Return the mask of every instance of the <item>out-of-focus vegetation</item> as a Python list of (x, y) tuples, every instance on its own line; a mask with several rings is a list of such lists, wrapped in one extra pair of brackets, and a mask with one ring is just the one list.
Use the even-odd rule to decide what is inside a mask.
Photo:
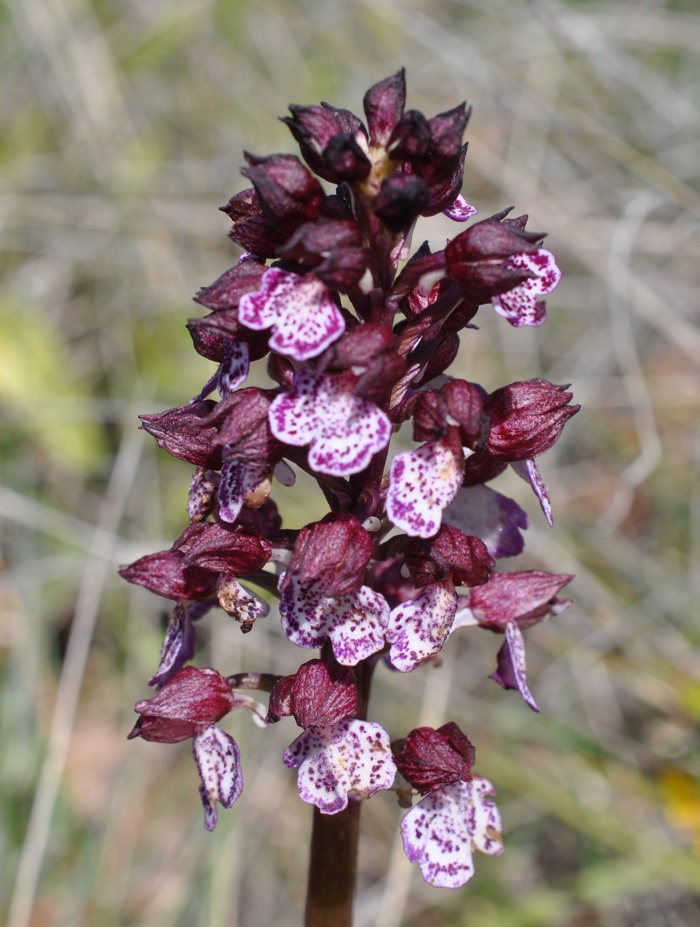
[[(700, 923), (700, 628), (696, 606), (700, 589), (700, 339), (698, 299), (700, 184), (700, 11), (691, 1), (349, 0), (8, 0), (0, 9), (3, 78), (0, 143), (2, 486), (0, 779), (0, 902), (13, 927), (190, 927), (271, 927), (300, 921), (310, 810), (296, 797), (294, 775), (280, 766), (280, 751), (296, 734), (290, 721), (262, 733), (238, 715), (227, 725), (242, 746), (246, 790), (212, 836), (204, 833), (189, 750), (124, 740), (160, 649), (163, 603), (116, 578), (116, 566), (170, 543), (182, 529), (190, 468), (163, 455), (136, 427), (136, 414), (181, 404), (197, 391), (211, 370), (192, 350), (183, 322), (197, 313), (188, 296), (236, 261), (218, 206), (245, 185), (238, 173), (244, 147), (261, 154), (295, 149), (278, 117), (290, 102), (328, 101), (358, 111), (365, 87), (406, 64), (410, 106), (434, 115), (466, 97), (474, 106), (464, 192), (482, 216), (508, 205), (530, 212), (532, 228), (544, 228), (565, 272), (543, 330), (517, 331), (482, 309), (479, 333), (465, 338), (457, 371), (489, 388), (537, 375), (571, 384), (583, 409), (542, 464), (555, 502), (556, 530), (548, 530), (525, 486), (501, 484), (530, 511), (528, 555), (505, 569), (533, 567), (576, 574), (573, 609), (527, 634), (532, 688), (543, 710), (540, 717), (489, 680), (499, 640), (475, 631), (448, 648), (441, 671), (424, 668), (408, 678), (379, 672), (373, 714), (397, 736), (416, 724), (458, 720), (477, 747), (477, 770), (496, 783), (506, 831), (506, 855), (477, 859), (477, 876), (463, 891), (443, 892), (425, 886), (400, 850), (393, 796), (377, 796), (365, 809), (357, 924), (387, 927), (689, 927)], [(207, 620), (208, 640), (197, 661), (227, 670), (291, 671), (298, 657), (271, 616), (244, 639), (221, 613)], [(299, 525), (309, 501), (290, 497), (285, 513)]]

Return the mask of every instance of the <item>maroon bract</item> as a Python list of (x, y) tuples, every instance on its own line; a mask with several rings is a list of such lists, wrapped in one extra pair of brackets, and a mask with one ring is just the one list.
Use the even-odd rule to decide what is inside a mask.
[[(209, 313), (188, 325), (196, 352), (218, 366), (189, 405), (142, 417), (143, 426), (168, 453), (197, 467), (188, 488), (188, 525), (171, 549), (140, 558), (121, 572), (126, 579), (174, 601), (153, 685), (160, 691), (136, 707), (141, 716), (131, 736), (167, 743), (192, 738), (208, 830), (215, 826), (217, 802), (229, 808), (243, 789), (238, 746), (216, 723), (235, 707), (247, 707), (259, 722), (294, 718), (303, 731), (283, 753), (283, 765), (298, 770), (298, 794), (325, 815), (323, 843), (349, 851), (314, 856), (309, 911), (329, 885), (340, 886), (344, 906), (337, 927), (349, 926), (356, 828), (346, 826), (361, 799), (392, 788), (398, 770), (423, 797), (401, 822), (404, 849), (432, 885), (458, 887), (473, 875), (473, 848), (494, 856), (503, 850), (491, 783), (473, 772), (474, 748), (455, 723), (413, 730), (392, 749), (389, 733), (368, 717), (372, 673), (377, 665), (407, 674), (438, 660), (456, 630), (475, 625), (499, 634), (503, 642), (492, 678), (538, 710), (527, 683), (523, 632), (569, 605), (556, 595), (571, 578), (537, 571), (504, 573), (494, 559), (520, 554), (529, 517), (519, 505), (487, 485), (509, 466), (530, 485), (550, 525), (551, 501), (535, 460), (554, 445), (577, 408), (568, 389), (537, 378), (486, 392), (482, 385), (448, 375), (462, 338), (478, 337), (472, 321), (485, 303), (515, 327), (541, 325), (560, 273), (552, 253), (542, 248), (543, 234), (526, 230), (527, 216), (509, 218), (509, 209), (470, 224), (476, 210), (461, 194), (470, 108), (464, 103), (431, 117), (407, 108), (403, 68), (369, 88), (363, 100), (364, 119), (329, 104), (291, 107), (285, 120), (306, 162), (291, 154), (246, 155), (249, 187), (233, 195), (222, 209), (232, 222), (230, 238), (245, 250), (237, 263), (194, 297)], [(231, 676), (186, 665), (196, 654), (196, 623), (217, 606), (245, 632), (259, 632), (272, 598), (278, 598), (283, 641), (321, 654), (281, 677), (257, 670)], [(417, 219), (441, 213), (458, 226), (440, 242), (408, 254)], [(298, 478), (317, 487), (318, 499), (293, 498)], [(267, 714), (243, 689), (270, 692)], [(399, 790), (404, 808), (409, 801), (405, 784)]]

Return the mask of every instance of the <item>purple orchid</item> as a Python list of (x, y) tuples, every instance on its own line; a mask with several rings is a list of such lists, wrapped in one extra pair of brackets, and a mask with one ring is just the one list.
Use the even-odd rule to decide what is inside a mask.
[(201, 781), (200, 794), (205, 814), (205, 829), (213, 830), (217, 822), (216, 801), (229, 809), (241, 794), (243, 786), (238, 746), (232, 738), (213, 724), (235, 708), (244, 707), (250, 710), (258, 723), (265, 724), (265, 713), (256, 701), (249, 696), (233, 692), (229, 684), (217, 671), (208, 668), (200, 670), (190, 666), (180, 670), (152, 699), (138, 702), (134, 709), (141, 715), (129, 737), (162, 743), (175, 743), (192, 738), (194, 755)]
[(368, 798), (393, 784), (396, 769), (388, 733), (378, 724), (353, 718), (358, 709), (356, 687), (353, 675), (347, 668), (317, 660), (302, 665), (294, 676), (282, 678), (271, 694), (271, 721), (292, 714), (304, 731), (283, 753), (283, 763), (290, 768), (299, 768), (298, 786), (300, 796), (304, 801), (316, 805), (323, 814), (335, 814), (347, 807), (349, 796)]
[(559, 575), (533, 571), (515, 573), (494, 572), (483, 587), (471, 589), (461, 598), (452, 626), (453, 632), (460, 628), (476, 625), (506, 636), (498, 655), (498, 668), (491, 677), (504, 688), (518, 690), (529, 706), (535, 711), (539, 709), (527, 685), (525, 651), (522, 631), (562, 612), (571, 604), (571, 599), (556, 599), (557, 593), (574, 578), (569, 575)]
[(425, 796), (402, 820), (401, 829), (405, 852), (411, 862), (418, 862), (425, 881), (437, 887), (459, 888), (474, 875), (473, 848), (489, 855), (498, 855), (503, 851), (500, 816), (490, 797), (494, 794), (493, 785), (482, 777), (473, 775), (471, 771), (475, 758), (475, 749), (456, 724), (451, 722), (436, 730), (427, 727), (415, 729), (401, 742), (395, 745), (397, 767), (406, 780)]
[[(363, 100), (364, 118), (329, 104), (291, 107), (286, 122), (306, 164), (292, 154), (245, 155), (247, 186), (221, 207), (232, 222), (229, 237), (245, 251), (236, 264), (194, 297), (208, 314), (187, 324), (196, 353), (217, 367), (189, 404), (141, 417), (143, 426), (166, 452), (195, 468), (186, 505), (189, 522), (172, 548), (142, 557), (120, 571), (126, 579), (174, 602), (155, 676), (156, 695), (135, 705), (140, 718), (130, 736), (167, 744), (192, 739), (207, 830), (216, 826), (218, 804), (231, 808), (243, 788), (238, 746), (216, 723), (235, 708), (246, 707), (261, 724), (292, 716), (303, 731), (283, 752), (283, 765), (298, 770), (299, 796), (316, 807), (308, 911), (323, 907), (339, 885), (333, 923), (349, 927), (357, 827), (351, 823), (363, 800), (392, 788), (397, 771), (422, 797), (400, 823), (405, 851), (431, 885), (458, 888), (474, 873), (473, 849), (495, 856), (503, 850), (491, 783), (473, 774), (474, 748), (455, 723), (414, 730), (397, 742), (369, 715), (372, 672), (413, 672), (436, 658), (459, 628), (476, 625), (503, 636), (493, 679), (538, 709), (527, 682), (523, 631), (568, 607), (557, 595), (572, 577), (538, 572), (500, 573), (494, 559), (521, 554), (529, 515), (517, 504), (488, 485), (510, 466), (531, 485), (550, 525), (552, 505), (535, 461), (558, 441), (568, 420), (578, 411), (567, 388), (541, 379), (517, 381), (493, 391), (448, 373), (481, 305), (490, 305), (513, 326), (540, 326), (561, 273), (540, 232), (526, 230), (527, 216), (509, 218), (509, 209), (472, 223), (476, 210), (461, 195), (466, 149), (463, 137), (471, 111), (465, 102), (431, 117), (406, 107), (405, 75), (402, 69), (369, 88)], [(321, 653), (287, 676), (255, 671), (232, 676), (188, 665), (196, 653), (196, 623), (218, 606), (247, 634), (267, 612), (276, 597), (285, 641)], [(408, 256), (416, 220), (441, 214), (463, 226), (443, 247), (424, 244)], [(300, 473), (315, 482), (324, 512), (306, 524), (302, 506), (276, 506)], [(405, 425), (413, 449), (391, 449), (391, 437)], [(271, 694), (267, 714), (244, 688)], [(318, 853), (327, 840), (348, 853)], [(263, 374), (268, 386), (245, 385)], [(406, 787), (396, 789), (406, 807)]]

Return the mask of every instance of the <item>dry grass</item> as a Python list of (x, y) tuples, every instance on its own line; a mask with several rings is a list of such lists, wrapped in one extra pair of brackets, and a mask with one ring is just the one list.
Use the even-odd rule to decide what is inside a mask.
[[(186, 750), (125, 741), (135, 699), (142, 697), (160, 645), (161, 603), (116, 579), (116, 566), (171, 540), (181, 529), (189, 469), (158, 452), (135, 428), (136, 414), (182, 403), (209, 374), (184, 331), (189, 295), (234, 262), (216, 207), (244, 185), (237, 172), (243, 146), (261, 153), (293, 149), (279, 116), (288, 103), (327, 99), (355, 110), (367, 85), (406, 64), (410, 105), (432, 114), (466, 97), (474, 105), (465, 193), (483, 215), (512, 203), (545, 230), (566, 274), (542, 331), (516, 331), (485, 314), (480, 335), (464, 339), (460, 372), (491, 387), (537, 375), (572, 384), (583, 409), (544, 464), (559, 521), (553, 533), (541, 524), (532, 501), (513, 485), (533, 519), (524, 565), (577, 574), (574, 609), (528, 635), (531, 683), (543, 710), (539, 718), (487, 680), (498, 641), (468, 634), (446, 653), (443, 669), (378, 679), (375, 716), (396, 730), (455, 718), (477, 745), (478, 770), (496, 783), (506, 828), (507, 853), (497, 860), (480, 858), (474, 883), (455, 894), (427, 888), (398, 849), (396, 804), (381, 795), (366, 808), (357, 926), (405, 927), (689, 927), (700, 922), (699, 598), (700, 588), (700, 396), (699, 261), (700, 16), (694, 3), (436, 0), (332, 2), (328, 0), (147, 0), (9, 0), (0, 9), (0, 46), (5, 64), (2, 127), (0, 361), (3, 420), (0, 514), (6, 525), (0, 586), (2, 901), (11, 927), (224, 927), (272, 927), (299, 921), (309, 817), (278, 757), (292, 730), (259, 731), (237, 716), (230, 725), (243, 750), (246, 792), (212, 837), (202, 832), (193, 766)], [(296, 657), (272, 619), (243, 640), (222, 615), (213, 616), (201, 666), (213, 651), (221, 668), (290, 670)]]

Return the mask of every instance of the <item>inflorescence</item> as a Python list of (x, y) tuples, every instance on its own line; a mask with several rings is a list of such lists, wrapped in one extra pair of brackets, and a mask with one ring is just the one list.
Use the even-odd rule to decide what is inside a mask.
[[(234, 221), (229, 237), (244, 250), (236, 265), (194, 297), (209, 313), (188, 323), (196, 352), (217, 366), (200, 394), (185, 406), (142, 417), (143, 426), (166, 452), (196, 467), (189, 491), (189, 524), (171, 549), (146, 556), (120, 571), (126, 579), (174, 602), (153, 686), (158, 694), (135, 705), (140, 717), (130, 736), (167, 744), (192, 739), (207, 830), (217, 823), (216, 802), (230, 809), (243, 789), (239, 749), (217, 722), (236, 708), (247, 708), (263, 727), (291, 715), (303, 731), (282, 754), (285, 766), (298, 769), (299, 796), (327, 815), (394, 785), (405, 807), (413, 791), (422, 797), (400, 823), (405, 850), (430, 884), (457, 888), (472, 876), (472, 848), (494, 856), (503, 849), (491, 782), (473, 773), (474, 747), (456, 724), (417, 728), (394, 742), (381, 725), (367, 719), (366, 693), (358, 693), (358, 674), (380, 662), (404, 674), (436, 659), (452, 635), (474, 625), (503, 637), (492, 678), (538, 710), (526, 679), (523, 630), (562, 611), (570, 602), (556, 597), (572, 577), (537, 571), (500, 572), (494, 561), (521, 553), (529, 520), (520, 506), (488, 485), (510, 465), (531, 486), (550, 525), (551, 505), (535, 460), (555, 443), (568, 419), (577, 411), (566, 388), (541, 379), (512, 383), (490, 393), (476, 383), (445, 375), (480, 305), (489, 304), (513, 326), (537, 326), (545, 322), (545, 297), (559, 283), (560, 271), (538, 232), (526, 230), (526, 215), (510, 219), (508, 210), (469, 225), (435, 253), (426, 243), (409, 254), (415, 220), (443, 213), (458, 224), (477, 213), (461, 196), (466, 145), (461, 141), (470, 113), (464, 104), (430, 119), (406, 107), (403, 69), (366, 91), (365, 120), (328, 104), (293, 107), (285, 119), (308, 166), (292, 155), (246, 156), (248, 187), (222, 209)], [(249, 632), (268, 612), (270, 595), (278, 595), (283, 633), (300, 649), (321, 652), (288, 677), (252, 672), (231, 676), (192, 666), (198, 622), (217, 605)], [(272, 492), (293, 492), (296, 468), (313, 476), (329, 510), (324, 519), (298, 529), (283, 526)], [(389, 456), (391, 436), (410, 422), (415, 448)], [(245, 387), (250, 365), (266, 358), (270, 388)], [(267, 710), (249, 692), (270, 693)], [(318, 178), (335, 187), (329, 195)]]

